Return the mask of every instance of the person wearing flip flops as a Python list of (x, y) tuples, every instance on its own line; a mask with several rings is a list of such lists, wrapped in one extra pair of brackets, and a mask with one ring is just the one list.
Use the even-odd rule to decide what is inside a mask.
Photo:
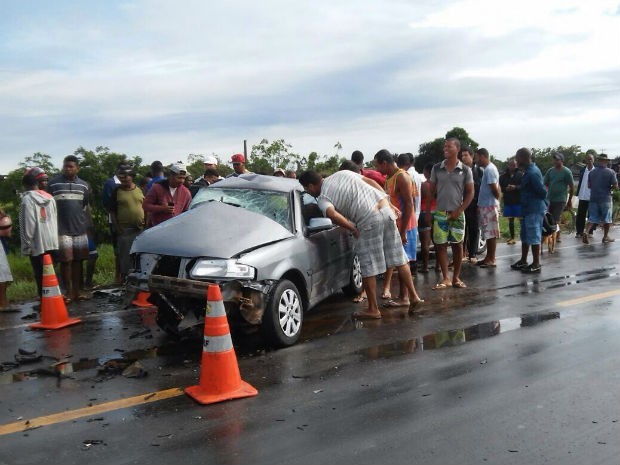
[[(376, 153), (373, 161), (377, 171), (386, 176), (385, 189), (389, 196), (391, 204), (396, 206), (402, 213), (396, 221), (402, 244), (409, 261), (414, 261), (414, 267), (417, 250), (417, 220), (414, 199), (418, 194), (415, 184), (408, 172), (398, 166), (392, 154), (387, 150), (383, 149)], [(411, 304), (406, 285), (402, 280), (403, 276), (399, 273), (399, 296), (395, 299), (391, 299), (390, 287), (393, 268), (387, 268), (385, 275), (384, 288), (382, 298), (388, 298), (382, 307), (407, 307)], [(410, 263), (410, 271), (412, 268)]]
[[(463, 242), (465, 226), (465, 210), (474, 197), (474, 184), (472, 170), (458, 159), (458, 155), (460, 148), (460, 141), (456, 138), (448, 138), (444, 144), (444, 154), (445, 160), (435, 165), (432, 170), (430, 179), (431, 195), (427, 200), (426, 211), (430, 211), (430, 197), (436, 195), (436, 209), (432, 228), (433, 239), (442, 274), (442, 280), (434, 286), (432, 290), (440, 290), (448, 287), (467, 288), (466, 284), (459, 278), (463, 253)], [(451, 246), (453, 255), (453, 273), (451, 281), (448, 275), (448, 242)]]
[(499, 175), (498, 169), (490, 160), (490, 156), (488, 150), (484, 148), (480, 148), (476, 152), (478, 156), (478, 163), (483, 169), (477, 208), (478, 212), (479, 227), (483, 238), (486, 242), (487, 246), (486, 254), (485, 258), (477, 263), (477, 266), (481, 268), (492, 268), (496, 267), (496, 253), (497, 239), (500, 235), (499, 222), (499, 200), (500, 196)]
[(613, 208), (611, 191), (618, 188), (618, 183), (616, 175), (614, 171), (608, 167), (609, 159), (607, 155), (603, 153), (597, 156), (597, 165), (593, 171), (589, 174), (588, 180), (588, 184), (590, 188), (590, 200), (588, 208), (588, 221), (584, 232), (582, 238), (584, 244), (589, 244), (589, 236), (592, 227), (596, 224), (602, 225), (604, 235), (602, 240), (603, 244), (616, 241), (608, 235), (612, 222), (612, 212)]
[[(518, 166), (524, 173), (521, 179), (520, 194), (522, 217), (520, 221), (520, 238), (522, 245), (522, 254), (520, 259), (511, 265), (511, 269), (521, 271), (525, 273), (537, 273), (541, 272), (540, 255), (542, 239), (543, 218), (547, 208), (547, 192), (541, 171), (532, 160), (532, 156), (530, 150), (524, 147), (518, 149), (515, 156)], [(531, 247), (533, 263), (528, 264), (527, 258)]]
[(319, 207), (325, 216), (329, 218), (337, 225), (351, 232), (357, 240), (357, 249), (360, 262), (363, 285), (368, 301), (368, 308), (364, 311), (355, 312), (352, 317), (359, 318), (379, 319), (383, 317), (377, 303), (376, 276), (385, 272), (387, 267), (396, 267), (398, 274), (403, 276), (410, 298), (409, 313), (413, 313), (415, 306), (424, 301), (417, 295), (413, 282), (408, 262), (396, 224), (396, 214), (389, 203), (387, 195), (380, 185), (370, 179), (348, 170), (339, 171), (324, 179), (315, 170), (307, 170), (298, 178), (307, 193), (317, 198)]

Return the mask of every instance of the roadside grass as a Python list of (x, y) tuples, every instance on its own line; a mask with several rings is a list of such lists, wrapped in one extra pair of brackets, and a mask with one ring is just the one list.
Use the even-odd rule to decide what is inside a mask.
[[(8, 286), (7, 295), (10, 302), (21, 302), (35, 300), (38, 298), (29, 257), (23, 256), (18, 252), (10, 251), (8, 255), (8, 259), (14, 281)], [(99, 256), (96, 263), (95, 272), (93, 278), (93, 285), (100, 286), (104, 286), (111, 285), (114, 280), (114, 258), (112, 244), (98, 244), (97, 249)], [(59, 268), (57, 264), (56, 269), (56, 274), (59, 275)], [(86, 271), (86, 262), (84, 262), (84, 274)]]

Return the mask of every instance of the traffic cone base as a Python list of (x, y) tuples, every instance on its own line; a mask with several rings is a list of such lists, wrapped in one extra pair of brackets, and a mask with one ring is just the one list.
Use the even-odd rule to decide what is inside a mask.
[(50, 254), (45, 254), (43, 260), (42, 292), (41, 303), (41, 322), (28, 325), (33, 329), (58, 329), (75, 324), (82, 322), (77, 318), (69, 318), (66, 306), (58, 284)]
[(241, 398), (256, 396), (258, 392), (255, 388), (241, 379), (238, 389), (220, 394), (210, 394), (203, 389), (201, 385), (192, 386), (185, 389), (185, 392), (197, 402), (204, 405)]
[(201, 363), (200, 384), (185, 389), (186, 393), (200, 404), (209, 404), (229, 400), (247, 397), (255, 396), (259, 393), (255, 388), (241, 379), (236, 356), (233, 346), (220, 289), (218, 285), (209, 285), (205, 318), (203, 348)]
[(58, 329), (62, 328), (79, 323), (81, 323), (81, 319), (77, 318), (67, 318), (65, 321), (51, 324), (47, 323), (36, 323), (29, 325), (30, 328), (37, 329)]
[(148, 297), (149, 298), (151, 294), (148, 292), (139, 291), (135, 299), (131, 302), (133, 306), (144, 307), (153, 307), (154, 305), (148, 301)]

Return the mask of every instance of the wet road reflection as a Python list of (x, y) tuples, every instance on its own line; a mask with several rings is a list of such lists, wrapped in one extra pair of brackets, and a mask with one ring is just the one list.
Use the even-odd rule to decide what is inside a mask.
[(561, 318), (560, 312), (547, 312), (545, 313), (536, 313), (524, 315), (519, 318), (509, 318), (481, 323), (463, 328), (435, 332), (420, 337), (366, 348), (356, 351), (357, 354), (369, 359), (382, 359), (429, 350), (433, 350), (461, 345), (476, 340), (488, 338), (524, 327), (530, 327), (547, 321)]

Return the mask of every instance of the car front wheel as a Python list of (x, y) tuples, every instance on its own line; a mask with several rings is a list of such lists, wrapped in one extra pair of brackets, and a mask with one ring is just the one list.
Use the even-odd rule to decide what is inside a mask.
[(349, 284), (342, 289), (345, 294), (350, 297), (354, 297), (358, 295), (362, 292), (363, 288), (363, 284), (361, 271), (361, 267), (359, 259), (357, 255), (355, 255), (353, 260), (352, 267), (350, 273), (350, 278)]
[(286, 279), (279, 282), (272, 292), (268, 302), (263, 320), (262, 327), (264, 333), (269, 342), (279, 347), (291, 346), (297, 342), (300, 336), (303, 320), (303, 304), (298, 290), (294, 283)]

